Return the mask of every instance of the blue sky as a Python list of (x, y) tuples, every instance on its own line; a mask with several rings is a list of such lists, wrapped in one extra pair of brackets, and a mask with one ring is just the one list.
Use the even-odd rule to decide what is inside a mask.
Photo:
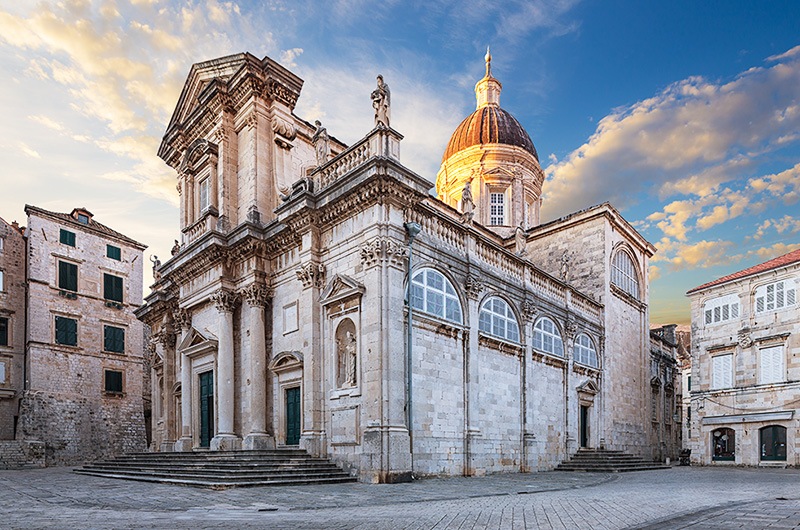
[(393, 126), (403, 133), (402, 160), (410, 167), (433, 181), (449, 134), (474, 107), (473, 84), (482, 76), (485, 47), (491, 44), (494, 74), (503, 82), (502, 106), (516, 116), (531, 134), (546, 173), (543, 213), (545, 221), (603, 201), (611, 201), (659, 250), (651, 265), (651, 321), (688, 323), (688, 303), (682, 293), (699, 284), (800, 247), (800, 6), (795, 2), (504, 1), (278, 1), (252, 2), (147, 0), (27, 2), (0, 0), (0, 65), (5, 81), (0, 88), (0, 144), (6, 154), (0, 173), (0, 217), (24, 221), (25, 202), (62, 212), (86, 205), (100, 221), (150, 246), (147, 252), (166, 257), (179, 228), (174, 173), (154, 155), (191, 63), (242, 51), (274, 57), (306, 80), (296, 113), (306, 120), (322, 119), (331, 134), (350, 144), (363, 136), (373, 125), (369, 95), (376, 73), (382, 73), (393, 90)]

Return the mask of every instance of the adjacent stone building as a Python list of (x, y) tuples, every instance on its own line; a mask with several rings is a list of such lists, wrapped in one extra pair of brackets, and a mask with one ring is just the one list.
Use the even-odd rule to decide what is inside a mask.
[(682, 447), (682, 382), (678, 359), (678, 339), (676, 333), (676, 325), (668, 325), (650, 330), (650, 435), (653, 461), (677, 460)]
[(0, 440), (14, 440), (17, 428), (19, 401), (22, 393), (25, 376), (24, 356), (25, 338), (25, 242), (22, 231), (16, 222), (9, 224), (0, 217)]
[(800, 285), (800, 249), (705, 284), (688, 291), (692, 309), (692, 357), (690, 446), (693, 461), (700, 464), (776, 465), (800, 465), (800, 403), (800, 314), (797, 296)]
[(153, 331), (153, 449), (164, 451), (216, 450), (300, 445), (312, 454), (329, 456), (367, 481), (392, 482), (416, 475), (463, 474), (550, 469), (582, 447), (619, 449), (651, 457), (647, 262), (655, 250), (611, 205), (603, 204), (543, 225), (538, 224), (544, 175), (532, 140), (516, 119), (499, 105), (501, 83), (492, 76), (488, 53), (485, 75), (476, 85), (477, 108), (455, 131), (444, 154), (432, 197), (433, 183), (400, 164), (401, 134), (391, 127), (391, 91), (381, 76), (371, 96), (376, 126), (350, 147), (335, 140), (318, 121), (314, 126), (293, 114), (303, 81), (268, 57), (260, 59), (245, 53), (193, 65), (158, 153), (177, 172), (181, 235), (170, 259), (155, 269), (156, 284), (138, 315)]
[(27, 216), (27, 327), (25, 373), (26, 384), (19, 408), (17, 440), (36, 441), (44, 444), (47, 464), (71, 464), (145, 448), (142, 395), (143, 328), (132, 312), (142, 304), (142, 260), (145, 246), (96, 221), (88, 210), (78, 207), (70, 213), (58, 213), (27, 205), (25, 209)]

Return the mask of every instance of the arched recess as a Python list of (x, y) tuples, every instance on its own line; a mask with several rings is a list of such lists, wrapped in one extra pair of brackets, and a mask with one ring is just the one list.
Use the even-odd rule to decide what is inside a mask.
[(718, 428), (711, 432), (712, 461), (731, 461), (735, 460), (735, 431), (730, 428)]
[(787, 461), (787, 429), (779, 425), (772, 425), (764, 427), (759, 430), (760, 458), (763, 461)]
[(635, 255), (629, 247), (623, 243), (617, 246), (612, 254), (611, 269), (611, 284), (630, 296), (637, 300), (641, 300), (642, 286), (642, 275), (640, 270), (634, 257)]
[(533, 348), (539, 351), (552, 355), (560, 357), (564, 357), (564, 345), (561, 332), (555, 321), (546, 316), (541, 316), (534, 325)]
[(429, 266), (423, 266), (414, 271), (412, 278), (411, 293), (411, 302), (413, 309), (440, 319), (455, 323), (460, 325), (464, 323), (464, 314), (462, 301), (451, 280), (439, 270)]
[(486, 297), (480, 306), (479, 321), (479, 331), (501, 339), (516, 343), (522, 343), (518, 316), (515, 312), (512, 305), (506, 300), (497, 294), (491, 294)]

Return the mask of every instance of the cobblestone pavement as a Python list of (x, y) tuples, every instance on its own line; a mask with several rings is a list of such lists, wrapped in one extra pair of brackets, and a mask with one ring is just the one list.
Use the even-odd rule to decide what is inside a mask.
[(83, 476), (71, 473), (68, 468), (0, 472), (0, 528), (195, 528), (366, 529), (506, 529), (529, 528), (562, 529), (720, 529), (724, 528), (777, 529), (800, 528), (800, 470), (678, 467), (668, 470), (627, 473), (617, 475), (556, 472), (493, 476), (478, 478), (427, 479), (408, 484), (382, 485), (350, 484), (341, 485), (245, 488), (215, 491)]

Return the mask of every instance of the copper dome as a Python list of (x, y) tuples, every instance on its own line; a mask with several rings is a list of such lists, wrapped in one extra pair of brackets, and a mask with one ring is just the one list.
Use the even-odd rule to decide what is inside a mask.
[(529, 135), (518, 121), (508, 112), (496, 105), (489, 105), (479, 108), (463, 120), (452, 135), (443, 156), (442, 161), (446, 161), (450, 156), (462, 150), (475, 145), (496, 143), (516, 146), (526, 150), (538, 160), (538, 154)]

